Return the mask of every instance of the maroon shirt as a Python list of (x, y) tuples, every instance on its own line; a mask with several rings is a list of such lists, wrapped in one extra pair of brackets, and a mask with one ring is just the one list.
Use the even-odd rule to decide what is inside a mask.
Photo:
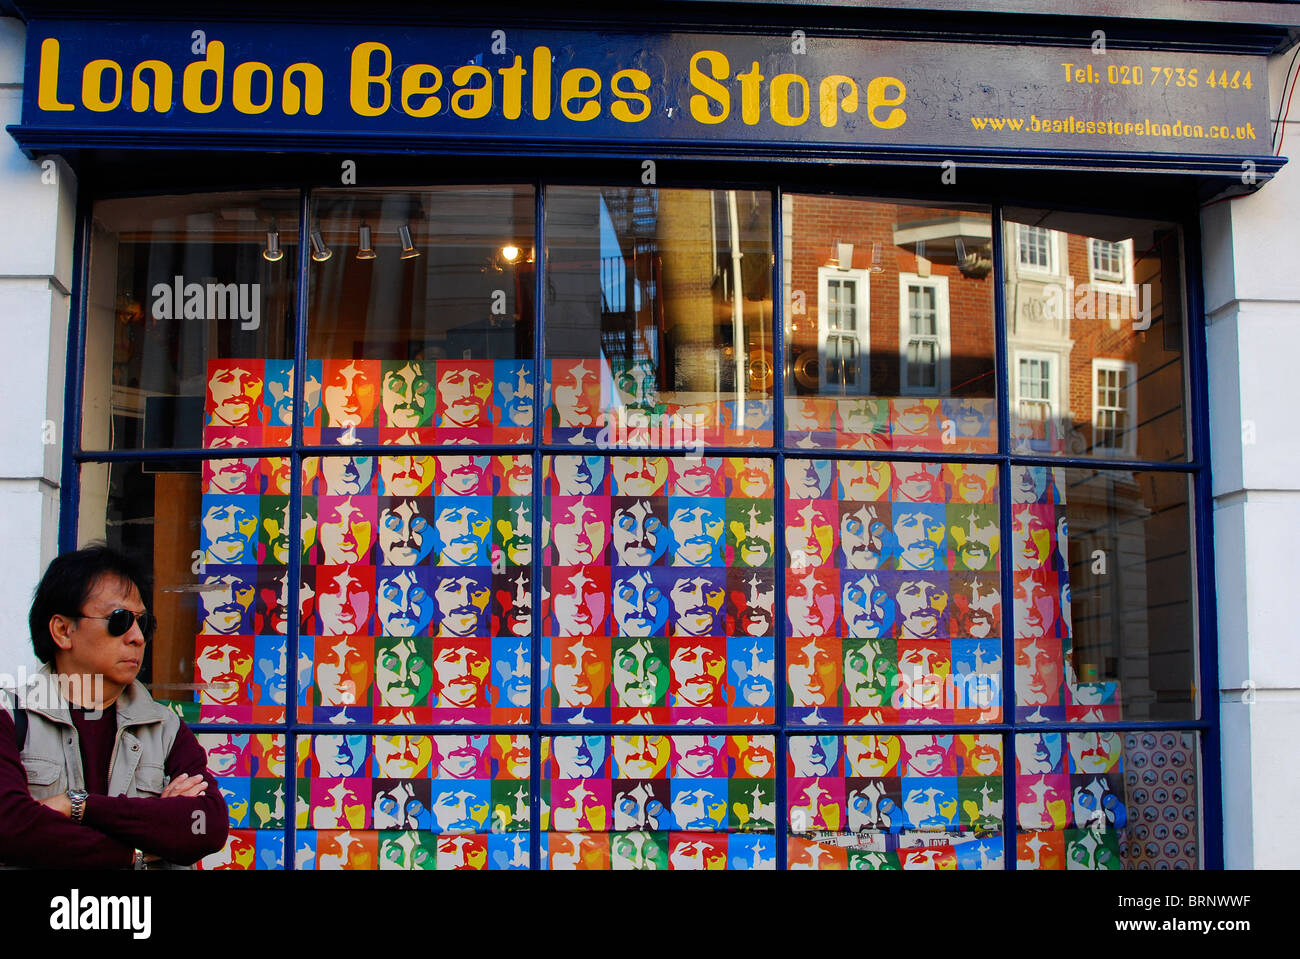
[[(70, 710), (77, 731), (88, 798), (83, 821), (79, 824), (33, 800), (28, 792), (26, 775), (15, 740), (16, 731), (8, 710), (0, 710), (0, 862), (10, 865), (55, 868), (129, 868), (136, 848), (173, 863), (190, 864), (222, 847), (228, 831), (227, 809), (215, 779), (207, 769), (206, 753), (183, 722), (163, 768), (171, 780), (183, 774), (203, 774), (208, 788), (202, 797), (107, 797), (108, 769), (117, 731), (116, 706), (110, 706), (96, 719), (87, 719), (83, 709)], [(193, 827), (201, 821), (205, 828), (197, 834)]]

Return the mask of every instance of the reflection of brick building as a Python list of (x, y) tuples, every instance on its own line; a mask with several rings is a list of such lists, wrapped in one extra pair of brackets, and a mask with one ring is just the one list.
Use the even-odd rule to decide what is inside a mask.
[(826, 395), (937, 395), (994, 396), (994, 362), (993, 279), (989, 270), (990, 219), (986, 214), (819, 196), (786, 196), (784, 212), (785, 277), (793, 391)]
[[(1166, 299), (1163, 291), (1179, 289), (1177, 232), (1152, 221), (1021, 211), (1004, 236), (1013, 449), (1117, 458), (1176, 459), (1185, 455), (1181, 303)], [(1189, 704), (1180, 679), (1193, 673), (1187, 638), (1193, 631), (1189, 554), (1178, 545), (1188, 524), (1186, 490), (1179, 480), (1148, 473), (1115, 473), (1107, 483), (1078, 470), (1067, 470), (1074, 669), (1096, 668), (1102, 681), (1119, 683), (1127, 717), (1156, 719), (1188, 714)]]
[(1182, 389), (1182, 306), (1175, 300), (1167, 302), (1163, 291), (1179, 289), (1177, 231), (1151, 222), (1105, 217), (1022, 213), (1020, 223), (1008, 223), (1005, 237), (1008, 339), (1012, 413), (1019, 448), (1042, 452), (1092, 453), (1123, 458), (1173, 459), (1186, 455)]

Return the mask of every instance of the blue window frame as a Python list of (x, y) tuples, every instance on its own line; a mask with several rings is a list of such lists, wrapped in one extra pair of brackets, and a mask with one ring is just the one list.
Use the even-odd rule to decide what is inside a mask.
[[(996, 465), (999, 477), (999, 518), (1002, 531), (1013, 529), (1010, 488), (1015, 465), (1084, 470), (1138, 471), (1187, 477), (1192, 520), (1199, 688), (1208, 694), (1217, 688), (1213, 575), (1209, 551), (1212, 538), (1210, 501), (1206, 378), (1196, 255), (1186, 254), (1181, 292), (1186, 296), (1186, 376), (1190, 384), (1190, 453), (1184, 460), (1166, 462), (1108, 459), (1103, 463), (1081, 456), (1059, 456), (1012, 450), (1008, 346), (1008, 306), (1001, 282), (994, 285), (999, 442), (996, 452), (954, 456), (938, 452), (923, 457), (940, 462), (958, 460)], [(72, 332), (69, 342), (65, 436), (60, 542), (64, 550), (76, 547), (82, 465), (98, 463), (142, 464), (181, 459), (195, 461), (215, 456), (209, 449), (107, 451), (81, 448), (89, 275), (91, 198), (81, 198)], [(1201, 765), (1200, 835), (1202, 864), (1210, 869), (1222, 867), (1218, 718), (1211, 699), (1198, 717), (1174, 721), (1106, 722), (1086, 728), (1138, 735), (1150, 732), (1183, 731), (1198, 734)], [(1013, 658), (1003, 653), (1002, 720), (978, 729), (1001, 737), (1003, 745), (1003, 793), (1006, 805), (1016, 802), (1015, 735), (1027, 732), (1067, 733), (1081, 728), (1067, 722), (1017, 723)], [(539, 866), (542, 737), (570, 733), (572, 729), (541, 724), (540, 624), (533, 624), (533, 690), (530, 722), (526, 728), (532, 743), (530, 867)], [(201, 731), (243, 733), (273, 732), (285, 735), (286, 796), (294, 796), (295, 758), (299, 735), (326, 731), (331, 727), (301, 722), (290, 708), (284, 724), (202, 724)], [(535, 276), (534, 369), (545, 370), (546, 273), (544, 256)], [(785, 771), (790, 738), (809, 729), (791, 722), (783, 695), (776, 697), (776, 725), (762, 729), (776, 737), (777, 769)], [(299, 200), (297, 249), (299, 278), (307, 276), (311, 246), (311, 189), (303, 188)], [(772, 185), (772, 288), (782, 290), (782, 189)], [(335, 449), (304, 446), (301, 421), (297, 422), (287, 452), (292, 461), (291, 502), (303, 496), (300, 463), (306, 457)], [(308, 284), (297, 284), (294, 344), (298, 369), (307, 368)], [(573, 448), (543, 441), (539, 416), (529, 446), (535, 478), (543, 476), (543, 457), (571, 452)], [(786, 369), (784, 295), (775, 295), (772, 337), (775, 369)], [(776, 478), (785, 476), (785, 461), (809, 455), (782, 442), (779, 431), (774, 445), (745, 452), (772, 458)], [(544, 251), (548, 185), (538, 181), (534, 249)], [(1004, 804), (1003, 862), (1014, 869), (1017, 861), (1015, 819)], [(969, 726), (875, 726), (879, 734), (909, 734), (921, 728), (943, 735), (970, 732)], [(1005, 253), (1001, 229), (994, 229), (991, 243), (994, 277), (1001, 277)], [(286, 816), (284, 867), (292, 870), (295, 828), (293, 816)], [(1006, 560), (999, 566), (1002, 597), (1014, 595), (1013, 568)], [(1195, 217), (1181, 217), (1187, 251), (1197, 249)], [(776, 779), (776, 806), (785, 816), (788, 780), (783, 772)], [(774, 528), (787, 530), (784, 497), (774, 496)], [(546, 506), (542, 483), (536, 482), (532, 494), (534, 516), (543, 516)], [(784, 409), (786, 385), (778, 375), (771, 387), (775, 409)], [(348, 731), (375, 736), (393, 732), (391, 726), (358, 724)], [(618, 735), (628, 728), (600, 723), (583, 729), (592, 735)], [(870, 454), (877, 459), (904, 463), (920, 459), (919, 455), (882, 452)], [(776, 662), (786, 663), (786, 630), (776, 626)], [(403, 727), (411, 735), (446, 733), (445, 725)], [(789, 844), (780, 837), (776, 844), (777, 868), (786, 868)], [(287, 673), (287, 702), (296, 702), (297, 674), (292, 668)], [(290, 510), (290, 540), (301, 536), (300, 510)], [(476, 733), (519, 733), (519, 726), (479, 726)], [(290, 596), (299, 588), (299, 564), (288, 564)], [(293, 663), (299, 629), (291, 624), (288, 641), (288, 660)], [(720, 725), (709, 730), (721, 734), (746, 734), (751, 728)], [(541, 576), (533, 576), (533, 609), (541, 609)], [(776, 609), (785, 609), (785, 585), (776, 577)], [(284, 455), (284, 448), (246, 449), (245, 455)], [(829, 724), (823, 732), (848, 735), (861, 728)], [(519, 453), (516, 446), (482, 446), (484, 453)], [(1012, 650), (1010, 628), (1003, 618), (1003, 649)], [(828, 458), (862, 458), (859, 452), (835, 451)], [(382, 447), (359, 446), (355, 452), (379, 454)], [(1001, 205), (993, 206), (993, 223), (1002, 224)], [(724, 455), (736, 449), (723, 447), (706, 451)], [(533, 555), (534, 569), (541, 569), (540, 557)]]

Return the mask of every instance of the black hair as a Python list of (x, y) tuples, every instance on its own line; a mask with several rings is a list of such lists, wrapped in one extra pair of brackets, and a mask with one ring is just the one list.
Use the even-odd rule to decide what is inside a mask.
[(145, 570), (134, 558), (102, 543), (94, 543), (84, 548), (58, 556), (50, 563), (35, 590), (29, 617), (29, 627), (35, 655), (44, 663), (53, 663), (58, 648), (50, 634), (49, 623), (52, 616), (60, 614), (73, 619), (82, 617), (84, 605), (100, 580), (106, 576), (134, 585), (147, 602), (149, 583)]

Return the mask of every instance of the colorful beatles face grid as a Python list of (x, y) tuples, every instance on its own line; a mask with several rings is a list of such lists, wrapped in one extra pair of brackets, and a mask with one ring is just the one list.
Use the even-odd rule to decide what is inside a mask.
[(911, 735), (900, 736), (791, 735), (787, 756), (787, 822), (789, 829), (789, 869), (1003, 869), (1003, 755), (1000, 735)]
[(205, 858), (199, 866), (206, 870), (276, 870), (284, 868), (285, 788), (285, 738), (283, 734), (258, 733), (252, 734), (198, 733), (197, 739), (207, 752), (209, 769), (215, 778), (227, 805), (229, 832), (224, 849)]
[[(293, 361), (234, 358), (218, 358), (208, 360), (205, 390), (205, 411), (203, 424), (203, 443), (206, 448), (286, 446), (290, 443), (294, 401)], [(319, 393), (319, 363), (316, 370), (315, 389)], [(308, 374), (308, 394), (311, 395), (311, 369)]]
[(1021, 734), (1016, 736), (1016, 774), (1017, 868), (1054, 870), (1189, 869), (1198, 865), (1196, 825), (1198, 798), (1196, 734), (1187, 732), (1154, 732), (1083, 731)]
[(1188, 732), (1145, 732), (1089, 731), (1017, 735), (1017, 847), (1018, 869), (1192, 869), (1198, 865), (1197, 809), (1199, 798), (1196, 734)]
[(546, 514), (542, 521), (544, 568), (543, 619), (544, 692), (541, 721), (559, 724), (746, 724), (775, 722), (773, 460), (763, 458), (563, 455), (546, 459)]
[(803, 449), (891, 450), (903, 452), (996, 453), (996, 401), (992, 398), (966, 397), (805, 397), (787, 398), (785, 402), (785, 435), (787, 445)]
[[(201, 721), (279, 723), (286, 719), (288, 617), (298, 616), (297, 719), (318, 724), (527, 724), (531, 717), (534, 539), (541, 529), (541, 722), (552, 725), (773, 725), (780, 694), (791, 725), (981, 724), (1002, 721), (1001, 562), (1012, 565), (1016, 723), (1120, 720), (1119, 688), (1073, 650), (1064, 470), (1013, 466), (1009, 553), (1002, 548), (996, 465), (787, 458), (781, 482), (786, 532), (776, 535), (776, 469), (772, 457), (584, 454), (545, 456), (543, 515), (534, 517), (532, 455), (394, 453), (303, 459), (299, 597), (290, 609), (290, 458), (222, 458), (203, 461), (195, 692)], [(785, 818), (790, 869), (1002, 869), (1004, 759), (1001, 735), (789, 735), (785, 809), (778, 812), (775, 735), (634, 735), (555, 735), (542, 737), (539, 860), (548, 869), (775, 869), (779, 815)], [(297, 738), (296, 869), (523, 869), (530, 865), (530, 737), (492, 733), (372, 736), (335, 731)], [(1083, 731), (1015, 734), (1016, 867), (1038, 869), (1193, 868), (1198, 863), (1196, 734)], [(511, 361), (420, 364), (316, 361), (306, 376), (307, 443), (496, 443), (530, 441), (533, 395), (530, 364)], [(546, 436), (556, 443), (596, 442), (601, 429), (621, 430), (622, 450), (663, 442), (684, 422), (709, 444), (771, 441), (771, 410), (691, 410), (659, 404), (651, 370), (619, 370), (593, 361), (552, 360)], [(991, 432), (974, 401), (794, 400), (785, 427), (805, 447), (951, 451), (951, 428), (975, 451)], [(231, 838), (203, 869), (284, 869), (284, 734), (204, 734), (200, 736), (229, 807)], [(286, 444), (293, 413), (292, 363), (212, 360), (204, 441), (212, 448)], [(775, 682), (777, 552), (785, 542), (785, 689)]]
[(551, 737), (543, 740), (543, 869), (678, 870), (774, 869), (776, 861), (776, 787), (775, 736), (649, 734), (621, 736), (580, 735)]
[(847, 460), (788, 459), (785, 463), (786, 577), (786, 690), (789, 721), (802, 724), (985, 723), (1001, 719), (1001, 604), (999, 580), (1000, 542), (997, 499), (997, 469), (995, 465)]
[(1013, 568), (1016, 718), (1018, 722), (1082, 721), (1087, 722), (1113, 722), (1122, 718), (1118, 683), (1098, 681), (1098, 665), (1078, 662), (1071, 643), (1070, 567), (1064, 469), (1028, 466), (1012, 467), (1012, 552), (1010, 558)]
[[(307, 458), (304, 462), (301, 572), (299, 590), (298, 708), (302, 721), (340, 723), (516, 723), (528, 721), (531, 648), (532, 457), (405, 455)], [(232, 461), (238, 469), (209, 460), (202, 503), (201, 542), (203, 560), (195, 666), (201, 717), (206, 720), (282, 722), (285, 702), (288, 565), (288, 495), (226, 491), (287, 488), (287, 469), (269, 460)]]
[[(517, 360), (420, 360), (398, 361), (317, 359), (307, 361), (303, 405), (303, 440), (308, 445), (392, 444), (397, 445), (531, 442), (535, 387), (532, 362)], [(294, 364), (287, 360), (216, 359), (209, 361), (205, 400), (204, 447), (249, 447), (289, 445), (295, 403)]]
[(317, 542), (303, 569), (317, 596), (312, 634), (301, 642), (313, 660), (312, 717), (315, 722), (452, 723), (515, 723), (528, 721), (531, 619), (532, 482), (530, 457), (474, 455), (321, 457), (316, 500)]
[(774, 401), (761, 393), (743, 398), (683, 401), (680, 393), (663, 392), (678, 399), (670, 403), (661, 398), (660, 370), (651, 360), (611, 361), (601, 358), (547, 360), (547, 415), (544, 421), (544, 441), (558, 444), (623, 449), (653, 448), (700, 449), (706, 446), (772, 446)]
[(299, 737), (295, 850), (297, 868), (372, 870), (528, 869), (529, 861), (531, 747), (529, 737), (499, 734), (374, 736), (333, 733)]
[[(194, 678), (199, 717), (205, 721), (252, 722), (283, 722), (286, 692), (286, 656), (289, 609), (288, 590), (290, 461), (289, 457), (206, 459), (201, 466), (202, 476)], [(312, 610), (310, 590), (300, 590), (300, 613), (304, 623)], [(299, 670), (300, 689), (309, 675)], [(304, 536), (315, 536), (305, 524)]]

